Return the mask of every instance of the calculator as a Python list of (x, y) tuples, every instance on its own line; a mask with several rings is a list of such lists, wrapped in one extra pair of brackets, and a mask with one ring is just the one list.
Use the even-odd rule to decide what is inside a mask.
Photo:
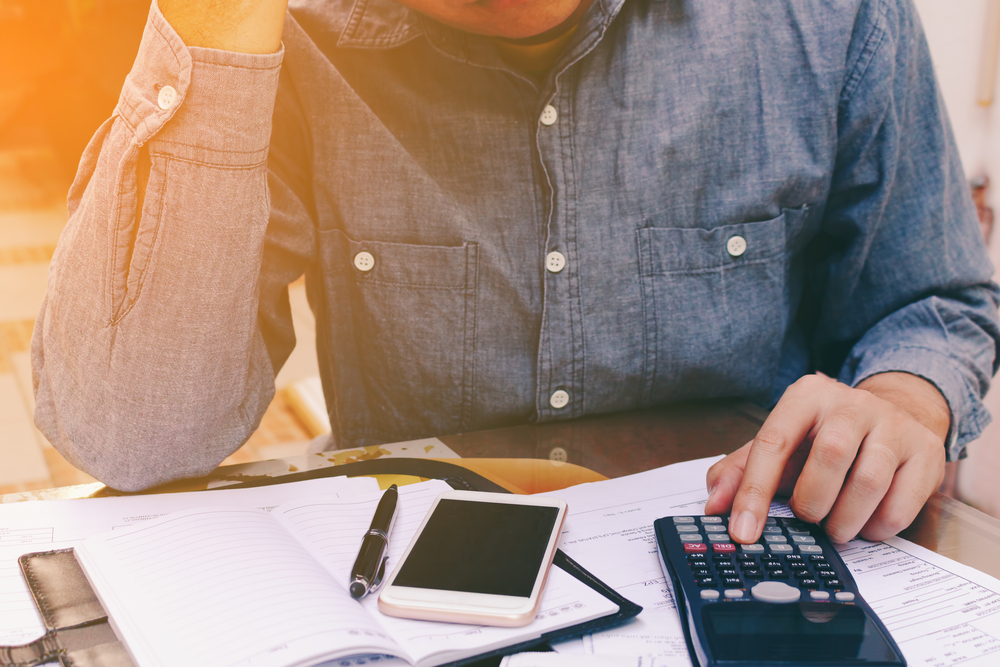
[(905, 666), (905, 660), (889, 633), (861, 596), (850, 573), (820, 527), (792, 518), (768, 518), (757, 544), (736, 544), (728, 535), (728, 516), (678, 516), (656, 519), (654, 526), (663, 572), (671, 581), (692, 659), (702, 667), (755, 665), (866, 666)]

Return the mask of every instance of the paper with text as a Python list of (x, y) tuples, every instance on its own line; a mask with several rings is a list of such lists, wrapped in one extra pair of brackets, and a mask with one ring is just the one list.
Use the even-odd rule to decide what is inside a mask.
[[(569, 654), (642, 655), (668, 660), (673, 665), (690, 664), (670, 585), (661, 572), (653, 529), (653, 520), (665, 516), (702, 513), (707, 497), (705, 474), (718, 457), (677, 464), (648, 472), (545, 494), (563, 498), (570, 505), (561, 548), (616, 590), (645, 608), (643, 612), (629, 624), (557, 646), (558, 651)], [(954, 665), (985, 667), (1000, 664), (1000, 581), (900, 538), (893, 538), (884, 543), (852, 542), (839, 548), (864, 597), (886, 625), (910, 666), (943, 667)], [(786, 504), (773, 503), (770, 514), (777, 516), (792, 515)]]

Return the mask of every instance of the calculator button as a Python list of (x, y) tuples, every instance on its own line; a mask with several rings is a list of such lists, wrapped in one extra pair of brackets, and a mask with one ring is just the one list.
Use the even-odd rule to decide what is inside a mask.
[(762, 530), (763, 534), (782, 534), (782, 529), (778, 526), (766, 526)]
[(683, 546), (685, 553), (703, 553), (707, 551), (707, 546), (702, 543), (685, 543)]
[(797, 544), (814, 545), (815, 543), (815, 538), (811, 536), (805, 535), (796, 535), (792, 534), (791, 537), (793, 543)]
[(698, 526), (689, 524), (678, 524), (674, 526), (678, 533), (692, 533), (698, 531)]
[(822, 547), (818, 545), (810, 544), (803, 544), (797, 545), (800, 553), (807, 554), (822, 554)]
[(731, 555), (721, 553), (717, 553), (712, 556), (712, 560), (718, 563), (721, 562), (727, 563), (731, 563), (732, 559)]
[(824, 581), (826, 588), (835, 589), (844, 587), (839, 579), (828, 579)]
[(699, 519), (702, 524), (719, 524), (723, 522), (722, 517), (716, 516), (703, 516), (699, 518)]
[(814, 600), (829, 600), (829, 593), (825, 591), (810, 591), (810, 598)]
[(699, 577), (710, 576), (711, 572), (709, 568), (705, 567), (693, 567), (692, 572), (695, 577)]
[(727, 528), (724, 526), (711, 524), (703, 526), (703, 530), (707, 533), (722, 533), (727, 532)]
[[(778, 556), (769, 553), (761, 554), (761, 561), (775, 561), (775, 562), (779, 561)], [(763, 545), (753, 545), (758, 546), (763, 550)]]
[(709, 542), (730, 542), (731, 540), (730, 536), (726, 533), (710, 533), (707, 535)]
[(807, 573), (808, 575), (809, 570), (807, 565), (803, 563), (792, 562), (787, 564), (788, 568), (792, 571), (798, 576), (799, 573)]
[(767, 574), (770, 579), (788, 579), (788, 571), (784, 569), (772, 569), (774, 570), (769, 570)]
[(790, 518), (781, 518), (780, 520), (783, 525), (788, 526), (796, 526), (800, 527), (806, 525), (801, 519), (788, 517)]
[(819, 578), (826, 580), (829, 579), (833, 579), (837, 578), (837, 574), (831, 570), (821, 570), (817, 573)]
[(731, 599), (736, 599), (743, 598), (744, 594), (743, 590), (735, 589), (727, 589), (724, 593), (726, 598)]
[(781, 553), (781, 554), (790, 553), (793, 551), (793, 546), (786, 544), (768, 544), (769, 548), (771, 552), (776, 554)]
[(793, 562), (803, 562), (804, 560), (801, 555), (789, 554), (784, 557), (785, 561), (790, 563)]
[(680, 517), (673, 517), (672, 519), (673, 523), (678, 524), (690, 524), (695, 523), (694, 517), (686, 516)]
[(800, 598), (800, 594), (799, 590), (781, 582), (775, 581), (768, 581), (756, 584), (751, 590), (751, 594), (754, 599), (764, 602), (776, 603), (781, 604), (798, 602)]
[(717, 572), (720, 576), (727, 577), (736, 577), (738, 574), (736, 570), (731, 568), (717, 568)]
[(681, 542), (703, 542), (704, 540), (700, 534), (696, 533), (687, 533), (681, 534), (678, 537)]
[(764, 540), (768, 543), (787, 543), (787, 538), (783, 535), (775, 535), (767, 534), (763, 536)]
[(723, 579), (723, 585), (728, 588), (733, 587), (742, 587), (742, 582), (740, 578), (736, 577), (727, 577)]
[(730, 554), (735, 553), (736, 548), (734, 544), (730, 543), (721, 543), (717, 542), (712, 544), (714, 552), (719, 553), (726, 553)]
[(714, 578), (710, 577), (701, 577), (696, 579), (697, 585), (703, 588), (711, 587), (715, 587), (716, 585)]
[(850, 602), (854, 601), (855, 597), (854, 593), (848, 592), (836, 592), (835, 595), (835, 599), (839, 602)]
[(772, 517), (767, 517), (765, 520), (765, 525), (776, 525), (777, 521), (776, 518)]
[(716, 600), (721, 596), (717, 590), (709, 589), (705, 589), (700, 592), (701, 599), (706, 600)]
[(691, 562), (696, 561), (706, 561), (706, 554), (693, 553), (686, 556), (687, 560)]
[(745, 544), (747, 545), (742, 545), (741, 549), (744, 554), (753, 554), (764, 553), (765, 547), (760, 544)]
[(754, 569), (758, 567), (757, 563), (752, 560), (740, 560), (739, 564), (742, 569)]
[(783, 564), (777, 561), (768, 561), (763, 563), (764, 569), (768, 570), (777, 569), (783, 569)]
[(756, 568), (752, 569), (747, 569), (742, 572), (744, 578), (751, 579), (763, 579), (764, 575), (762, 570)]
[(789, 534), (795, 534), (808, 535), (810, 530), (793, 526), (786, 526), (786, 529)]
[(798, 579), (809, 579), (813, 578), (811, 573), (807, 569), (793, 570), (794, 576)]
[(816, 563), (822, 562), (826, 562), (826, 557), (822, 555), (812, 555), (808, 557), (810, 561)]
[(798, 583), (800, 587), (808, 589), (813, 588), (818, 588), (819, 584), (816, 579), (809, 578), (811, 579), (799, 579)]

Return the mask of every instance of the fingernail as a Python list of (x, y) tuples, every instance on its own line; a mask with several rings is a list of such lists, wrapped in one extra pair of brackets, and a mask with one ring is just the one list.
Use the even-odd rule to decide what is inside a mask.
[(711, 500), (715, 492), (718, 487), (718, 484), (714, 484), (708, 491), (708, 501), (712, 501)]
[(746, 543), (751, 541), (755, 538), (757, 530), (757, 519), (750, 511), (743, 511), (738, 516), (735, 523), (730, 530), (732, 537), (738, 541)]

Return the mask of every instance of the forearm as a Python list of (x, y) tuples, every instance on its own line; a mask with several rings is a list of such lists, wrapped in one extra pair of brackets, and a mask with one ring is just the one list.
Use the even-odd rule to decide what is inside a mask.
[[(265, 167), (279, 55), (263, 61), (232, 63), (210, 51), (193, 59), (169, 26), (153, 17), (135, 67), (127, 80), (117, 114), (86, 153), (71, 198), (71, 218), (54, 257), (47, 295), (32, 342), (37, 401), (36, 422), (50, 440), (71, 462), (112, 486), (130, 491), (179, 477), (206, 473), (247, 439), (273, 395), (273, 373), (257, 322), (257, 281), (269, 211)], [(149, 154), (149, 176), (144, 200), (136, 196), (139, 146)], [(155, 105), (158, 84), (174, 85), (178, 102), (168, 110)]]

